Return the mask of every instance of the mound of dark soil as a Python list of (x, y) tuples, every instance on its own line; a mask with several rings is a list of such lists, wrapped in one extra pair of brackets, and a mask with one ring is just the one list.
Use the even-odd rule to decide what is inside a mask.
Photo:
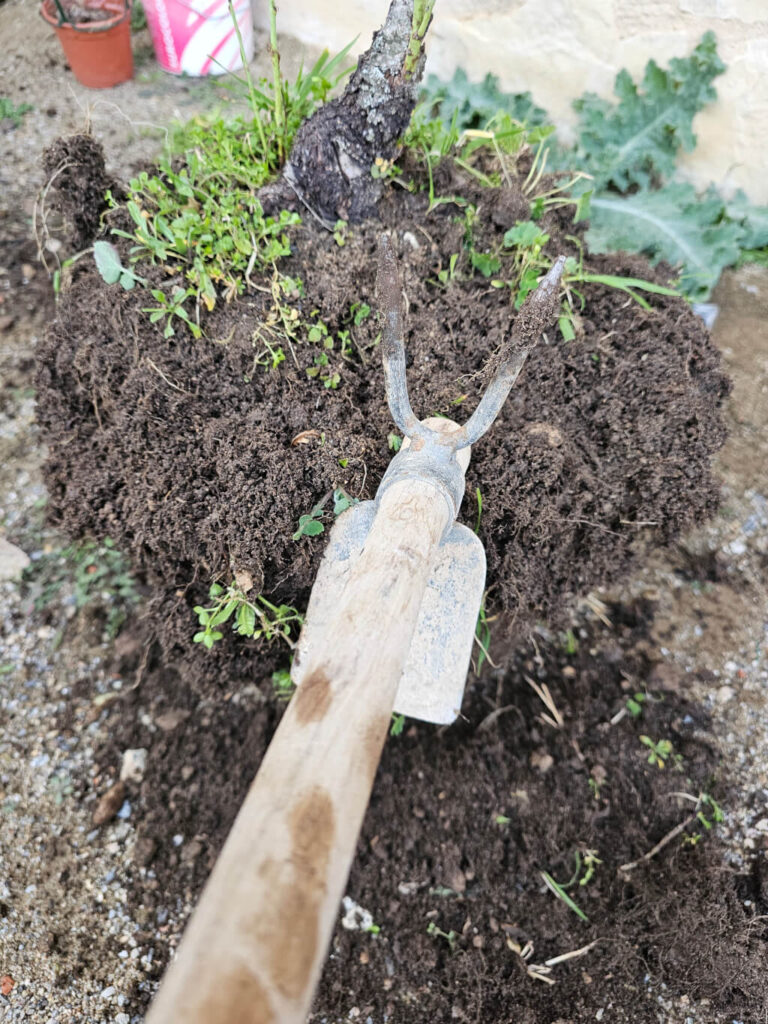
[[(368, 1019), (401, 1023), (590, 1021), (609, 1006), (616, 1021), (657, 1021), (659, 1008), (644, 976), (664, 981), (675, 995), (706, 999), (741, 1020), (764, 1003), (759, 929), (752, 917), (768, 910), (762, 881), (726, 874), (710, 834), (694, 844), (678, 836), (658, 856), (625, 874), (617, 868), (641, 857), (692, 811), (674, 792), (714, 792), (717, 757), (703, 733), (700, 713), (679, 693), (656, 688), (640, 719), (610, 720), (652, 671), (643, 648), (646, 614), (612, 609), (613, 633), (583, 632), (578, 650), (568, 656), (550, 636), (521, 655), (508, 643), (503, 670), (472, 682), (461, 722), (448, 731), (414, 724), (387, 745), (348, 889), (381, 927), (378, 938), (338, 927), (315, 1006), (315, 1020)], [(303, 293), (288, 300), (304, 320), (351, 332), (352, 356), (343, 361), (336, 345), (328, 371), (340, 373), (338, 389), (306, 378), (319, 346), (283, 343), (287, 359), (274, 371), (256, 366), (272, 304), (271, 282), (205, 317), (202, 341), (180, 329), (170, 341), (146, 321), (147, 294), (107, 288), (83, 259), (40, 350), (38, 396), (49, 452), (47, 471), (51, 514), (69, 533), (110, 535), (156, 589), (145, 620), (139, 678), (110, 718), (112, 742), (99, 761), (116, 768), (126, 747), (150, 750), (145, 782), (130, 795), (139, 831), (131, 899), (143, 916), (160, 963), (168, 955), (154, 926), (171, 902), (196, 898), (281, 714), (266, 676), (285, 652), (227, 636), (211, 654), (191, 644), (194, 605), (214, 579), (247, 570), (265, 594), (301, 607), (312, 583), (325, 538), (291, 539), (299, 519), (339, 484), (354, 496), (371, 497), (388, 461), (388, 417), (372, 316), (355, 326), (353, 305), (373, 305), (378, 222), (349, 231), (343, 248), (310, 220), (294, 233), (284, 272), (303, 280)], [(494, 652), (503, 630), (519, 638), (536, 618), (555, 622), (576, 595), (622, 575), (638, 554), (712, 512), (718, 499), (709, 460), (724, 438), (719, 408), (728, 386), (706, 332), (681, 300), (655, 296), (650, 312), (610, 289), (589, 284), (576, 340), (565, 344), (552, 330), (534, 350), (495, 427), (474, 449), (463, 516), (474, 527), (479, 489), (493, 603), (503, 614), (494, 626)], [(470, 272), (456, 209), (445, 205), (427, 215), (425, 199), (392, 191), (380, 212), (397, 237), (408, 299), (409, 384), (420, 414), (469, 408), (482, 390), (482, 368), (509, 330), (514, 314), (508, 293)], [(477, 191), (476, 248), (489, 248), (529, 209), (524, 195), (510, 189)], [(588, 885), (568, 890), (590, 920), (583, 922), (543, 886), (541, 870), (565, 883), (589, 850), (601, 861)], [(650, 766), (639, 734), (672, 740), (682, 772)], [(662, 279), (641, 259), (587, 257), (590, 270)], [(544, 220), (551, 254), (576, 252), (566, 214), (552, 211)], [(565, 723), (559, 729), (541, 722), (543, 705), (526, 679), (547, 683)], [(554, 964), (551, 988), (526, 969), (587, 945), (584, 957)], [(435, 282), (457, 252), (459, 274), (444, 288)]]
[[(648, 638), (653, 608), (643, 600), (635, 606), (607, 608), (612, 625), (577, 629), (578, 649), (571, 654), (545, 633), (511, 659), (510, 670), (474, 682), (459, 722), (448, 730), (414, 723), (386, 745), (347, 890), (382, 930), (377, 936), (337, 926), (311, 1021), (367, 1019), (395, 1024), (434, 1024), (453, 1020), (489, 1024), (587, 1024), (602, 1010), (620, 1024), (651, 1024), (685, 1019), (679, 1005), (665, 1013), (658, 1000), (663, 982), (671, 999), (711, 1000), (712, 1020), (758, 1021), (768, 1004), (764, 965), (768, 887), (765, 874), (741, 875), (724, 868), (716, 825), (709, 831), (695, 819), (694, 804), (674, 794), (708, 792), (729, 807), (706, 717), (686, 697), (687, 678), (668, 664), (657, 670)], [(150, 931), (177, 899), (194, 900), (207, 877), (281, 714), (273, 696), (234, 687), (218, 699), (201, 700), (195, 685), (166, 665), (150, 668), (109, 722), (114, 744), (100, 753), (100, 763), (118, 766), (121, 749), (142, 745), (150, 750), (148, 775), (130, 798), (139, 829), (131, 900)], [(586, 885), (573, 884), (567, 892), (589, 920), (583, 921), (544, 887), (542, 870), (566, 884), (590, 850), (600, 862)], [(663, 770), (649, 763), (640, 735), (671, 741), (674, 753)], [(558, 729), (542, 720), (549, 713), (529, 682), (547, 685), (564, 724)], [(551, 966), (551, 986), (533, 976), (533, 966), (586, 947), (583, 956)], [(615, 721), (630, 694), (647, 686), (650, 695), (637, 719), (628, 712)], [(681, 823), (688, 822), (655, 856), (622, 873), (618, 868), (641, 859)], [(151, 938), (160, 964), (169, 956), (160, 934)], [(519, 954), (532, 943), (527, 961)]]
[[(391, 456), (386, 439), (392, 427), (385, 400), (374, 315), (354, 326), (355, 303), (375, 304), (375, 251), (381, 224), (373, 221), (351, 231), (343, 247), (310, 219), (292, 234), (293, 253), (282, 269), (303, 282), (304, 295), (286, 300), (306, 322), (324, 321), (332, 334), (351, 331), (352, 356), (342, 360), (337, 342), (328, 370), (341, 376), (336, 390), (306, 375), (321, 347), (271, 338), (287, 356), (275, 371), (256, 365), (272, 303), (270, 278), (255, 282), (259, 289), (203, 318), (205, 337), (197, 342), (182, 328), (169, 341), (146, 319), (147, 293), (105, 286), (86, 259), (76, 264), (74, 281), (40, 350), (39, 415), (49, 448), (47, 474), (52, 518), (71, 534), (110, 535), (151, 583), (171, 594), (186, 590), (189, 603), (200, 601), (210, 581), (247, 570), (265, 594), (302, 608), (322, 554), (323, 538), (292, 539), (299, 518), (341, 485), (354, 497), (371, 497)], [(706, 331), (682, 300), (655, 296), (649, 312), (615, 289), (585, 285), (586, 305), (576, 340), (565, 343), (551, 330), (534, 350), (495, 427), (474, 449), (463, 518), (475, 525), (478, 489), (482, 496), (481, 537), (487, 549), (492, 604), (521, 630), (537, 618), (553, 621), (574, 596), (618, 577), (645, 544), (662, 542), (713, 511), (718, 497), (708, 463), (725, 436), (718, 409), (728, 386)], [(483, 389), (480, 371), (508, 333), (514, 315), (509, 293), (470, 271), (456, 208), (445, 204), (427, 216), (425, 198), (393, 190), (381, 210), (384, 223), (395, 230), (408, 300), (409, 383), (414, 406), (424, 416), (439, 410), (462, 417)], [(480, 216), (474, 232), (477, 250), (490, 249), (529, 206), (519, 190), (474, 190)], [(551, 253), (576, 253), (568, 214), (556, 210), (543, 218)], [(589, 270), (659, 278), (644, 261), (623, 256), (589, 258)], [(196, 652), (197, 671), (208, 676), (213, 658), (247, 657), (254, 672), (256, 645), (228, 639), (219, 653)], [(195, 623), (187, 610), (181, 630), (166, 609), (159, 630), (165, 649), (189, 647)], [(458, 276), (443, 288), (435, 278), (459, 252)]]

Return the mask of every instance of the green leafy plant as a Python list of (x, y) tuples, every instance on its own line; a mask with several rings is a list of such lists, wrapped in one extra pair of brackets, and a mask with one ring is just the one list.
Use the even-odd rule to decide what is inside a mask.
[(288, 701), (293, 693), (294, 687), (289, 669), (280, 669), (273, 672), (271, 678), (274, 692), (278, 700), (283, 701)]
[(126, 556), (118, 551), (110, 537), (100, 541), (89, 539), (50, 553), (35, 561), (24, 571), (23, 580), (31, 587), (34, 594), (33, 605), (37, 612), (50, 605), (64, 588), (72, 587), (75, 610), (104, 608), (106, 613), (106, 634), (111, 638), (117, 636), (129, 613), (140, 602), (140, 593), (136, 582), (130, 571), (130, 564)]
[(185, 289), (179, 286), (175, 286), (171, 294), (167, 295), (161, 289), (151, 289), (151, 295), (159, 304), (154, 307), (147, 307), (142, 310), (149, 313), (150, 322), (155, 323), (165, 318), (166, 322), (163, 335), (166, 339), (175, 335), (175, 330), (173, 322), (175, 317), (184, 322), (189, 328), (195, 338), (201, 338), (202, 331), (198, 323), (193, 322), (184, 306), (185, 301), (195, 293), (193, 288)]
[(672, 741), (664, 738), (654, 742), (648, 735), (641, 735), (639, 738), (641, 743), (648, 748), (649, 752), (647, 757), (648, 763), (656, 766), (660, 769), (664, 769), (667, 761), (672, 759), (676, 767), (679, 767), (682, 759), (680, 755), (674, 753)]
[(113, 207), (125, 212), (133, 223), (131, 230), (113, 226), (112, 233), (130, 240), (132, 263), (147, 261), (164, 266), (166, 272), (184, 280), (184, 286), (174, 283), (170, 296), (157, 297), (156, 319), (166, 318), (166, 336), (172, 336), (174, 319), (179, 318), (196, 334), (200, 331), (200, 307), (212, 310), (218, 301), (228, 301), (245, 290), (254, 271), (264, 272), (290, 253), (288, 230), (300, 222), (299, 215), (283, 210), (276, 217), (266, 216), (255, 193), (279, 171), (298, 126), (350, 70), (344, 66), (350, 46), (332, 58), (325, 51), (307, 73), (302, 68), (293, 84), (280, 79), (276, 39), (272, 38), (273, 80), (254, 83), (246, 61), (244, 77), (230, 75), (227, 86), (249, 102), (249, 114), (226, 118), (218, 114), (198, 117), (172, 132), (167, 153), (159, 161), (157, 174), (141, 173), (129, 183), (126, 203), (108, 197)]
[(477, 487), (475, 492), (477, 508), (477, 518), (474, 532), (479, 535), (482, 517), (483, 507), (483, 500), (481, 491), (479, 487)]
[(697, 818), (704, 828), (708, 831), (712, 829), (713, 825), (724, 821), (724, 814), (720, 805), (706, 792), (700, 794), (699, 799), (699, 804), (704, 808), (697, 812)]
[(111, 243), (102, 240), (94, 242), (93, 251), (96, 267), (104, 281), (108, 284), (119, 283), (124, 290), (131, 290), (137, 282), (146, 285), (146, 279), (139, 276), (132, 270), (123, 266), (117, 249)]
[(533, 126), (547, 124), (549, 120), (545, 111), (534, 103), (530, 93), (507, 94), (500, 90), (497, 76), (488, 73), (480, 83), (471, 83), (464, 70), (458, 67), (450, 81), (444, 83), (435, 75), (429, 75), (422, 93), (422, 99), (427, 110), (435, 117), (439, 117), (446, 127), (454, 123), (459, 131), (470, 129), (482, 129), (500, 112), (504, 112), (512, 119), (522, 124)]
[[(501, 244), (493, 253), (477, 253), (472, 238), (474, 211), (469, 209), (464, 212), (465, 233), (472, 266), (488, 278), (498, 274), (491, 282), (492, 286), (509, 288), (513, 296), (514, 307), (518, 310), (552, 264), (552, 259), (545, 250), (551, 237), (534, 221), (518, 221), (505, 234)], [(583, 266), (583, 254), (579, 259), (568, 257), (561, 282), (562, 306), (558, 324), (565, 341), (574, 339), (575, 301), (582, 309), (587, 302), (582, 289), (585, 284), (600, 285), (622, 291), (645, 309), (652, 308), (645, 295), (677, 295), (677, 290), (646, 280), (591, 272)]]
[(485, 592), (482, 599), (475, 632), (475, 639), (480, 651), (477, 660), (476, 674), (479, 675), (486, 660), (491, 661), (489, 651), (491, 639), (491, 632), (490, 623), (492, 619), (488, 617), (486, 605), (487, 596), (487, 592)]
[(644, 704), (646, 700), (646, 694), (642, 692), (635, 692), (633, 696), (628, 698), (625, 705), (630, 714), (634, 717), (639, 717), (642, 713)]
[(336, 488), (333, 492), (333, 513), (336, 518), (349, 508), (359, 504), (359, 499), (350, 497), (343, 488)]
[(452, 930), (446, 932), (440, 929), (434, 922), (430, 922), (427, 927), (427, 934), (434, 938), (443, 938), (448, 944), (452, 953), (456, 950), (458, 944), (459, 934)]
[[(662, 260), (681, 267), (680, 288), (691, 299), (705, 300), (724, 268), (747, 258), (768, 261), (768, 208), (751, 205), (742, 192), (727, 200), (712, 186), (699, 196), (691, 185), (674, 179), (679, 153), (692, 150), (697, 142), (692, 126), (695, 115), (717, 97), (713, 82), (724, 70), (712, 32), (708, 32), (688, 57), (672, 59), (667, 69), (650, 60), (639, 82), (622, 70), (615, 80), (615, 103), (588, 93), (573, 102), (579, 118), (574, 146), (564, 148), (551, 134), (543, 140), (541, 153), (536, 152), (528, 186), (539, 176), (544, 165), (560, 171), (578, 168), (584, 175), (570, 183), (571, 198), (581, 203), (578, 216), (591, 217), (587, 239), (591, 252), (642, 251), (655, 263)], [(450, 124), (456, 137), (468, 129), (486, 129), (498, 111), (510, 112), (518, 121), (544, 126), (548, 119), (544, 111), (533, 106), (529, 95), (505, 95), (492, 78), (473, 85), (460, 70), (450, 83), (428, 82), (427, 107), (433, 118), (441, 118), (444, 132)], [(566, 341), (575, 337), (572, 317), (565, 314), (559, 326)], [(531, 208), (533, 221), (539, 217), (542, 206), (534, 194)], [(488, 261), (478, 261), (488, 270)]]
[(193, 642), (200, 643), (209, 650), (224, 636), (219, 627), (232, 620), (232, 630), (240, 636), (258, 639), (262, 638), (270, 642), (279, 638), (293, 647), (292, 632), (300, 629), (304, 618), (294, 607), (285, 605), (275, 606), (261, 594), (251, 600), (241, 586), (234, 582), (226, 587), (214, 582), (209, 588), (209, 598), (212, 603), (207, 607), (195, 606), (194, 611), (202, 628), (193, 636)]
[(27, 103), (16, 104), (8, 97), (0, 96), (0, 123), (5, 122), (9, 122), (12, 127), (16, 128), (20, 126), (25, 115), (34, 109), (32, 105)]
[(575, 867), (571, 879), (566, 883), (558, 883), (549, 873), (544, 871), (540, 872), (541, 876), (550, 890), (571, 910), (582, 920), (586, 922), (588, 918), (568, 893), (567, 890), (578, 884), (582, 888), (590, 884), (598, 867), (603, 863), (594, 849), (574, 850), (574, 859)]
[(321, 520), (323, 515), (323, 509), (322, 505), (317, 505), (308, 513), (300, 516), (297, 530), (293, 535), (294, 542), (305, 536), (310, 537), (317, 536), (324, 532), (325, 527)]
[(437, 280), (440, 285), (445, 288), (452, 281), (457, 277), (457, 265), (459, 258), (459, 253), (454, 253), (450, 255), (448, 267), (440, 269), (437, 273)]
[(572, 104), (579, 117), (576, 146), (570, 156), (576, 166), (588, 168), (598, 190), (610, 187), (624, 193), (632, 186), (647, 187), (672, 176), (680, 150), (693, 151), (696, 141), (692, 128), (693, 117), (717, 96), (712, 81), (726, 70), (719, 57), (714, 33), (708, 31), (689, 57), (672, 59), (666, 70), (652, 60), (647, 63), (642, 82), (636, 84), (626, 70), (620, 71), (615, 80), (614, 90), (618, 103), (612, 103), (589, 92)]
[(400, 736), (403, 732), (406, 719), (404, 715), (392, 713), (392, 722), (390, 728), (390, 735), (394, 737)]
[(570, 896), (566, 891), (566, 887), (557, 882), (547, 871), (541, 871), (540, 875), (551, 892), (567, 906), (581, 921), (588, 922), (587, 916)]

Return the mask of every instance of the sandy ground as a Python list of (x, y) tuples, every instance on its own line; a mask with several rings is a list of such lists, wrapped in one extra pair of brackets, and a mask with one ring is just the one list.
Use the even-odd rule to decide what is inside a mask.
[[(25, 586), (10, 578), (0, 582), (0, 686), (3, 692), (0, 737), (0, 1021), (45, 1024), (140, 1024), (137, 997), (157, 985), (156, 950), (176, 940), (190, 905), (181, 897), (148, 920), (128, 913), (126, 891), (138, 875), (152, 885), (151, 870), (142, 867), (129, 799), (110, 824), (97, 829), (92, 820), (105, 767), (94, 756), (104, 737), (104, 708), (132, 684), (114, 672), (114, 645), (105, 637), (103, 616), (92, 610), (76, 612), (76, 587), (66, 572), (66, 539), (45, 526), (40, 447), (34, 422), (33, 363), (35, 342), (54, 304), (49, 282), (34, 258), (31, 217), (35, 193), (44, 184), (38, 164), (40, 149), (57, 136), (81, 127), (86, 117), (105, 144), (111, 169), (125, 176), (157, 150), (169, 122), (223, 101), (213, 83), (168, 78), (152, 64), (146, 32), (138, 38), (136, 80), (102, 95), (80, 88), (65, 69), (57, 43), (27, 0), (7, 0), (0, 8), (0, 95), (34, 106), (17, 129), (0, 127), (0, 382), (0, 535), (52, 570)], [(752, 856), (766, 857), (768, 848), (768, 619), (765, 588), (768, 540), (768, 270), (750, 267), (726, 274), (713, 299), (722, 307), (713, 332), (735, 384), (727, 409), (731, 435), (717, 462), (723, 485), (723, 506), (713, 522), (657, 556), (625, 586), (627, 594), (650, 593), (659, 602), (653, 636), (665, 685), (692, 686), (713, 714), (713, 733), (741, 797), (725, 808), (726, 869), (747, 872)], [(659, 1021), (704, 1021), (708, 1008), (673, 1004), (658, 992)], [(693, 584), (685, 567), (710, 565), (709, 582)], [(60, 566), (61, 586), (46, 597), (41, 587)], [(288, 41), (284, 52), (287, 69), (295, 68), (299, 50)], [(7, 566), (0, 552), (0, 577)]]

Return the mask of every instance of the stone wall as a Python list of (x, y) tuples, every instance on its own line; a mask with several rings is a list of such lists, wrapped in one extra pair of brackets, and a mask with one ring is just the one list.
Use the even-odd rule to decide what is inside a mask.
[[(715, 81), (719, 100), (699, 115), (694, 125), (698, 138), (697, 150), (681, 160), (682, 173), (699, 188), (713, 182), (728, 192), (742, 187), (755, 202), (768, 203), (766, 155), (768, 148), (768, 0), (485, 0), (438, 0), (428, 45), (428, 70), (447, 77), (460, 65), (474, 81), (493, 71), (507, 91), (531, 91), (537, 103), (547, 110), (564, 135), (575, 120), (569, 103), (587, 89), (610, 97), (616, 72), (625, 67), (637, 78), (650, 56), (663, 65), (672, 57), (687, 55), (709, 28), (718, 36), (718, 52), (729, 70)], [(358, 34), (358, 51), (368, 46), (372, 32), (384, 18), (388, 0), (281, 0), (278, 13), (279, 30), (312, 45), (338, 50)], [(266, 0), (257, 0), (256, 25), (266, 25)]]

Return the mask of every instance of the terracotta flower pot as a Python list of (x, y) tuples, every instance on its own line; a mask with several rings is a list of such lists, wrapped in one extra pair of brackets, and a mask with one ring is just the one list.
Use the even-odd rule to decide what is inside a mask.
[[(60, 41), (66, 58), (77, 80), (88, 88), (109, 88), (133, 77), (133, 61), (130, 36), (130, 0), (78, 0), (77, 4), (64, 4), (65, 13), (73, 12), (73, 22), (62, 21), (54, 0), (43, 0), (41, 11), (42, 18), (53, 27)], [(78, 12), (105, 12), (98, 20), (75, 20)]]

